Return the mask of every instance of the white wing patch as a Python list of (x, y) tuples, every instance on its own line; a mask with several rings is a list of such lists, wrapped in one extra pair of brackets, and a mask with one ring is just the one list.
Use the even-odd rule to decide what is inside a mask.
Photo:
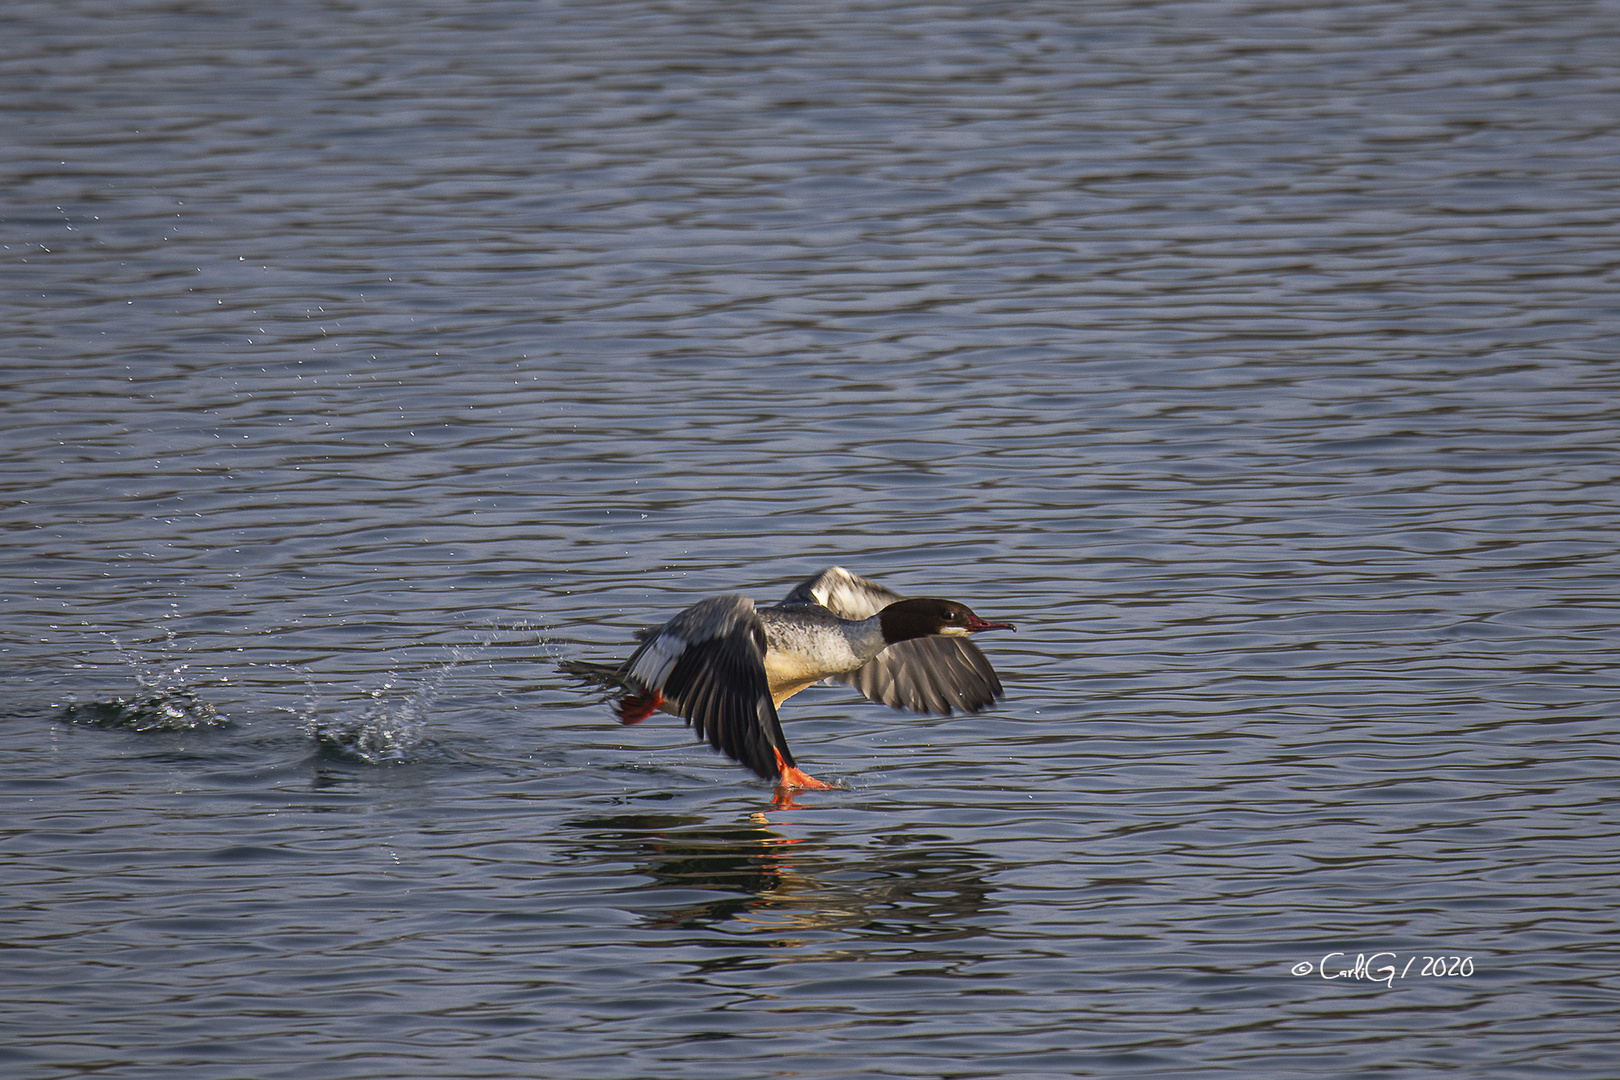
[(626, 674), (637, 683), (650, 689), (661, 689), (674, 665), (690, 644), (684, 637), (665, 631), (657, 635), (637, 652)]
[(859, 620), (871, 617), (890, 604), (902, 599), (900, 595), (874, 581), (852, 573), (841, 567), (833, 566), (797, 586), (783, 603), (787, 604), (809, 602), (820, 604), (844, 619)]

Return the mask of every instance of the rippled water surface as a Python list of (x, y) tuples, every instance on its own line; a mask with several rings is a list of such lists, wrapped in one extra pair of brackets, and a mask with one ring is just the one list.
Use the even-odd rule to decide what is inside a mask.
[[(5, 568), (0, 603), (1, 1070), (8, 1077), (476, 1078), (1611, 1076), (1620, 1053), (1617, 778), (1620, 401), (1620, 5), (1602, 2), (1175, 3), (589, 2), (194, 4), (15, 0), (0, 11), (0, 305)], [(770, 787), (695, 743), (670, 717), (627, 729), (556, 664), (624, 656), (632, 631), (720, 590), (771, 599), (831, 563), (1020, 624), (984, 641), (1009, 694), (978, 716), (911, 717), (817, 688), (784, 710), (800, 764), (845, 786), (775, 808)]]

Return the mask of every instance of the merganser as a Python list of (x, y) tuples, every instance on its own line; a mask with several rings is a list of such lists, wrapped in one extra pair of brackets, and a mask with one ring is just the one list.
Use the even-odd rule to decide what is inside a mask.
[(756, 608), (749, 597), (730, 593), (699, 601), (659, 627), (637, 633), (642, 644), (626, 662), (611, 671), (598, 665), (570, 664), (565, 668), (626, 688), (615, 710), (624, 724), (637, 724), (660, 710), (684, 717), (699, 739), (783, 788), (830, 789), (797, 767), (782, 730), (776, 709), (789, 697), (826, 678), (850, 685), (871, 701), (922, 713), (976, 712), (1003, 696), (1003, 687), (985, 655), (965, 636), (989, 630), (1016, 629), (1011, 623), (986, 621), (958, 602), (933, 597), (905, 599), (877, 583), (834, 566), (799, 584), (775, 607)]

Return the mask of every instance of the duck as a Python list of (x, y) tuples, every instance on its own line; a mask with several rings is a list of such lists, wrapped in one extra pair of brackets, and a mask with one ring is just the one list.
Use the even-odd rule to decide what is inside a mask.
[(568, 664), (564, 668), (619, 688), (615, 711), (622, 724), (635, 725), (661, 711), (684, 717), (696, 738), (778, 786), (778, 791), (834, 788), (799, 769), (782, 729), (777, 711), (788, 698), (823, 680), (849, 684), (870, 701), (923, 714), (976, 713), (1005, 694), (994, 668), (968, 636), (992, 630), (1017, 630), (1013, 623), (984, 620), (961, 602), (935, 597), (907, 597), (835, 565), (798, 584), (779, 604), (761, 607), (742, 594), (723, 594), (698, 601), (661, 625), (638, 632), (639, 647), (619, 666)]

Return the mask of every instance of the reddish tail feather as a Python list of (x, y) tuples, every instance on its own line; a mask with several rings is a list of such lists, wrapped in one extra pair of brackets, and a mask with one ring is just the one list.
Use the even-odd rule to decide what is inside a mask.
[(644, 721), (654, 713), (664, 701), (663, 695), (654, 689), (637, 694), (624, 696), (618, 703), (617, 714), (623, 724), (632, 725)]

